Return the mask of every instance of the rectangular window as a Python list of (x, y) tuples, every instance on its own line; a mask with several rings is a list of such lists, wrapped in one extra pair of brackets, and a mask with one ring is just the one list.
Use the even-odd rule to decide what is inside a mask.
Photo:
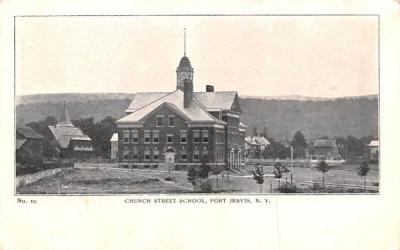
[(202, 152), (202, 159), (208, 161), (208, 150), (206, 149), (205, 148)]
[(182, 161), (186, 161), (187, 159), (187, 155), (186, 150), (182, 150), (181, 153), (180, 158)]
[(208, 134), (209, 136), (209, 131), (207, 130), (202, 130), (202, 135), (203, 143), (208, 143), (209, 139)]
[(134, 160), (138, 160), (139, 156), (138, 155), (138, 150), (139, 149), (135, 148), (133, 150), (133, 158)]
[(154, 149), (153, 152), (153, 160), (158, 161), (159, 159), (159, 153), (158, 149)]
[(144, 160), (148, 161), (149, 159), (150, 161), (150, 150), (149, 149), (145, 149), (144, 154)]
[(173, 135), (172, 134), (168, 134), (167, 137), (167, 144), (172, 144), (173, 142)]
[(123, 143), (125, 144), (129, 143), (129, 138), (130, 134), (129, 136), (129, 130), (124, 130), (123, 133)]
[(181, 142), (182, 144), (186, 144), (187, 142), (187, 131), (185, 130), (181, 130), (180, 133)]
[(137, 144), (138, 142), (138, 132), (139, 131), (136, 130), (132, 131), (132, 143), (133, 143)]
[(158, 115), (157, 117), (156, 115), (156, 124), (157, 122), (156, 126), (158, 127), (162, 127), (163, 125), (163, 116), (162, 115)]
[(127, 145), (126, 147), (125, 145), (123, 152), (123, 159), (125, 160), (129, 159), (129, 156), (130, 152)]
[(200, 154), (199, 149), (198, 151), (197, 149), (193, 151), (193, 159), (194, 161), (198, 161), (200, 158)]
[(159, 131), (153, 131), (153, 143), (157, 143), (155, 144), (159, 143)]
[(170, 127), (174, 127), (175, 125), (175, 119), (174, 118), (176, 117), (172, 116), (168, 116), (168, 126)]
[(198, 130), (194, 130), (193, 133), (193, 142), (195, 143), (199, 143), (200, 141), (200, 131)]
[(150, 143), (150, 131), (144, 131), (144, 143), (148, 143), (146, 144)]

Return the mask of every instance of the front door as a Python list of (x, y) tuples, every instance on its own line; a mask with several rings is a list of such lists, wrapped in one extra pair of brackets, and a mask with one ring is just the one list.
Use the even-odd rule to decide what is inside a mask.
[(165, 159), (165, 166), (167, 166), (169, 171), (169, 172), (173, 169), (175, 156), (175, 152), (166, 152), (164, 153)]

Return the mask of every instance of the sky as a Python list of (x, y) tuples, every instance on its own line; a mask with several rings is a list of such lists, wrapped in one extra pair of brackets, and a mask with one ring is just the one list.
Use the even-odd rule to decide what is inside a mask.
[(47, 93), (92, 93), (115, 92), (132, 93), (139, 92), (174, 91), (176, 84), (176, 68), (183, 53), (183, 29), (187, 28), (187, 54), (194, 69), (194, 91), (205, 91), (205, 84), (214, 85), (216, 91), (238, 91), (239, 95), (264, 96), (298, 95), (316, 97), (336, 97), (378, 94), (378, 17), (374, 16), (183, 16), (113, 16), (91, 17), (78, 16), (74, 17), (17, 17), (16, 22), (15, 44), (16, 74), (16, 95)]

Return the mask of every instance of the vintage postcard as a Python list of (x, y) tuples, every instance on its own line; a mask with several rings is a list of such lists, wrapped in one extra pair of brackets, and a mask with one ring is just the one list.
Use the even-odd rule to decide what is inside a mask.
[[(399, 9), (393, 13), (384, 8), (379, 11), (354, 7), (348, 11), (292, 12), (206, 12), (86, 12), (8, 11), (6, 33), (11, 47), (7, 49), (10, 76), (7, 82), (7, 114), (7, 150), (12, 158), (4, 163), (7, 179), (3, 184), (4, 204), (0, 208), (24, 214), (31, 212), (57, 232), (71, 229), (71, 224), (82, 225), (81, 229), (68, 236), (72, 249), (122, 249), (124, 245), (141, 249), (288, 249), (398, 249), (400, 244), (393, 235), (399, 231), (398, 217), (393, 217), (400, 205), (391, 189), (399, 186), (395, 162), (389, 154), (397, 149), (387, 133), (397, 123), (392, 110), (398, 107), (391, 66), (398, 48), (388, 35), (398, 21)], [(24, 215), (13, 222), (0, 216), (0, 249), (29, 249), (29, 242), (40, 243), (33, 249), (53, 249), (64, 240), (57, 238), (48, 242), (36, 233), (45, 225), (36, 225), (35, 219)], [(18, 243), (15, 228), (25, 226), (27, 238)], [(89, 241), (95, 228), (100, 236), (111, 236), (110, 240)], [(189, 243), (202, 236), (207, 240), (197, 247)], [(149, 240), (143, 231), (154, 234), (157, 240)], [(165, 234), (175, 224), (173, 231), (177, 237)], [(119, 232), (114, 225), (118, 220), (123, 225)], [(91, 232), (86, 239), (80, 231)], [(310, 234), (320, 235), (312, 242)], [(387, 229), (372, 236), (372, 231)], [(328, 240), (327, 233), (337, 238)], [(62, 220), (59, 224), (50, 224), (55, 220)], [(241, 235), (246, 239), (234, 239)]]
[(16, 160), (16, 194), (53, 194), (62, 195), (85, 194), (131, 194), (232, 193), (236, 194), (283, 193), (355, 193), (366, 194), (379, 192), (379, 15), (281, 15), (136, 16), (63, 16), (15, 16)]

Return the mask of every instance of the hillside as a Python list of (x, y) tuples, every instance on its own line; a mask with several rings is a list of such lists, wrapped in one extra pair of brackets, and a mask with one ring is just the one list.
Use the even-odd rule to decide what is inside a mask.
[[(378, 136), (378, 96), (366, 96), (364, 97), (351, 97), (332, 99), (309, 99), (301, 97), (285, 99), (281, 97), (273, 98), (253, 97), (241, 98), (240, 102), (243, 113), (242, 119), (248, 126), (248, 133), (252, 132), (254, 125), (261, 131), (263, 127), (267, 127), (269, 135), (280, 140), (291, 139), (296, 130), (300, 129), (308, 139), (323, 136), (346, 136), (350, 134), (358, 137), (371, 135)], [(123, 117), (131, 99), (134, 94), (114, 93), (112, 94), (55, 94), (37, 95), (18, 97), (18, 104), (16, 108), (16, 117), (18, 125), (40, 120), (48, 116), (58, 117), (62, 105), (62, 101), (66, 100), (71, 119), (91, 117), (98, 121), (107, 116), (111, 116), (117, 119)]]
[(249, 127), (248, 132), (251, 133), (254, 126), (261, 132), (263, 127), (266, 126), (269, 135), (282, 140), (291, 139), (294, 134), (297, 130), (301, 130), (307, 138), (315, 138), (323, 136), (346, 136), (350, 134), (359, 137), (371, 135), (375, 137), (378, 135), (378, 98), (360, 98), (332, 99), (324, 101), (307, 101), (285, 100), (264, 100), (248, 98), (244, 98), (240, 100), (243, 113), (242, 119)]

